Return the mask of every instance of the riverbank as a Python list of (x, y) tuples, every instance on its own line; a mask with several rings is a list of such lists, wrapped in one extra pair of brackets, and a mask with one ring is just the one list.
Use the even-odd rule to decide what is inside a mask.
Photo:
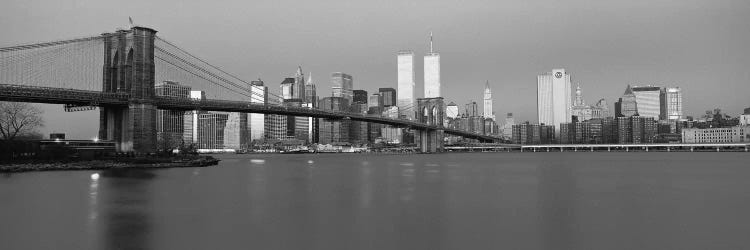
[(201, 157), (183, 158), (129, 158), (85, 161), (57, 162), (10, 163), (8, 164), (0, 164), (0, 173), (10, 173), (36, 171), (60, 171), (83, 170), (123, 169), (153, 169), (168, 168), (191, 167), (205, 167), (217, 165), (219, 160), (209, 156), (199, 156)]

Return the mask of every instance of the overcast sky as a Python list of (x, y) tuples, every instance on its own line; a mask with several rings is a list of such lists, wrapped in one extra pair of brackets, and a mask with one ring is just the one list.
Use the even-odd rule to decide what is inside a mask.
[[(750, 105), (750, 0), (613, 1), (435, 1), (357, 1), (349, 0), (283, 1), (112, 1), (92, 0), (66, 1), (4, 0), (0, 13), (0, 46), (93, 35), (128, 26), (128, 16), (132, 16), (136, 24), (159, 30), (159, 35), (211, 63), (248, 80), (260, 77), (277, 93), (279, 83), (301, 65), (306, 74), (311, 71), (320, 95), (330, 94), (330, 72), (341, 71), (353, 75), (355, 88), (373, 91), (380, 87), (396, 87), (396, 50), (415, 50), (418, 97), (422, 95), (422, 57), (428, 49), (429, 31), (433, 31), (436, 50), (441, 53), (442, 93), (447, 100), (462, 104), (470, 100), (481, 101), (484, 82), (488, 79), (493, 90), (495, 114), (502, 119), (507, 112), (514, 112), (517, 121), (536, 121), (536, 76), (553, 68), (565, 68), (574, 83), (581, 83), (587, 104), (606, 97), (611, 107), (628, 84), (639, 85), (677, 86), (682, 88), (685, 115), (698, 115), (717, 106), (734, 116)], [(63, 113), (61, 105), (45, 105), (47, 126), (42, 132), (67, 132), (69, 137), (88, 138), (95, 136), (98, 129), (98, 112)]]

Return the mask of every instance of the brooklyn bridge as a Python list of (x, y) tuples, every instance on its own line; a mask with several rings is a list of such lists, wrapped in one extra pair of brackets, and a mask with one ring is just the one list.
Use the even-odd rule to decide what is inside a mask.
[[(437, 152), (443, 150), (443, 136), (448, 135), (459, 136), (484, 142), (499, 142), (501, 138), (444, 127), (445, 107), (442, 97), (418, 99), (414, 106), (406, 108), (408, 112), (414, 112), (416, 119), (399, 119), (367, 114), (285, 106), (269, 97), (262, 102), (252, 101), (262, 98), (250, 90), (249, 83), (199, 58), (157, 35), (155, 30), (137, 26), (129, 29), (88, 37), (29, 44), (0, 48), (0, 101), (63, 104), (67, 111), (98, 107), (100, 112), (99, 127), (99, 139), (114, 141), (119, 152), (155, 153), (157, 144), (156, 109), (188, 111), (193, 110), (286, 115), (330, 119), (342, 119), (387, 125), (415, 130), (415, 141), (422, 152)], [(155, 95), (155, 82), (175, 79), (195, 89), (205, 90), (208, 96), (204, 99), (179, 98)]]

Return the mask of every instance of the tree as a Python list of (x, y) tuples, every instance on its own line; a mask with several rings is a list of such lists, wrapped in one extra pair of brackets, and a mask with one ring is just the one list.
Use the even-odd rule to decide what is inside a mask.
[(11, 141), (18, 138), (27, 137), (38, 134), (37, 129), (43, 126), (43, 120), (41, 116), (43, 112), (40, 108), (28, 103), (10, 102), (0, 102), (0, 139)]

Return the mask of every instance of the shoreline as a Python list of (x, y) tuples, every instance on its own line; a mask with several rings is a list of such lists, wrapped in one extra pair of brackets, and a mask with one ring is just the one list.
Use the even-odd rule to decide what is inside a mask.
[(75, 161), (69, 162), (26, 163), (8, 163), (0, 164), (0, 173), (16, 173), (27, 172), (50, 171), (68, 171), (91, 170), (124, 169), (157, 169), (174, 168), (197, 167), (205, 167), (217, 165), (220, 160), (210, 156), (202, 156), (198, 158), (185, 160), (181, 159), (180, 160), (174, 159), (168, 162), (159, 162), (156, 160), (146, 159), (146, 161), (150, 160), (153, 162), (134, 162), (139, 160), (130, 162), (112, 159), (106, 160)]

